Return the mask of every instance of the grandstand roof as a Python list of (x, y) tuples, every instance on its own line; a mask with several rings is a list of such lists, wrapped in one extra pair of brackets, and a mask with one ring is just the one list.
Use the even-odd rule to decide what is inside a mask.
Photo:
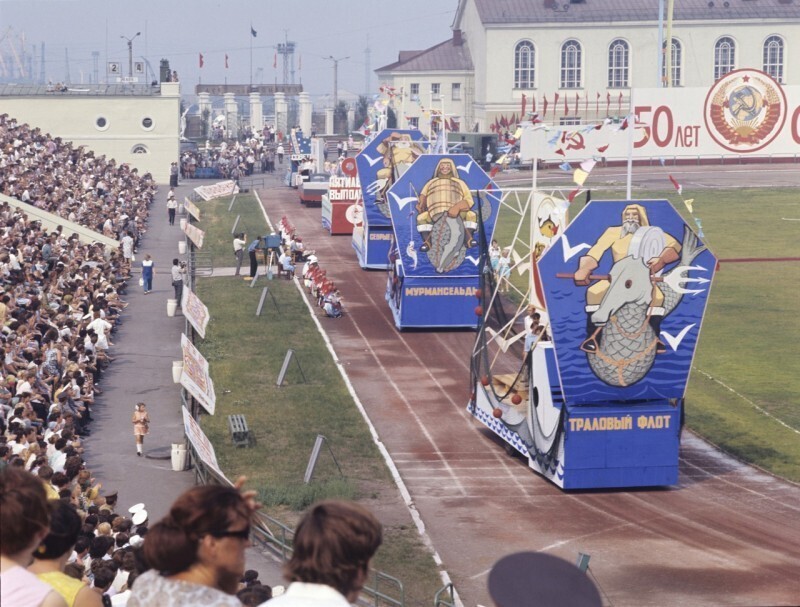
[(54, 97), (95, 96), (153, 96), (160, 95), (160, 87), (147, 84), (125, 84), (121, 83), (107, 84), (74, 84), (66, 85), (66, 90), (55, 91), (53, 85), (32, 84), (24, 83), (2, 83), (0, 87), (0, 97), (23, 96), (50, 96)]

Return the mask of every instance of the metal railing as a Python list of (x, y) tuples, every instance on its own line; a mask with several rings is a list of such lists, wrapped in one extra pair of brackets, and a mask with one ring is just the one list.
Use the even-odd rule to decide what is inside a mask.
[(434, 607), (455, 607), (455, 603), (454, 588), (452, 583), (448, 583), (437, 592), (434, 598)]

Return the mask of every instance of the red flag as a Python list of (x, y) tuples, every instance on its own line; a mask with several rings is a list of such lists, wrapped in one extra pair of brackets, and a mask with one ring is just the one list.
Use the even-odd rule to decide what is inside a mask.
[(568, 116), (569, 114), (569, 110), (567, 100), (567, 98), (565, 94), (564, 103), (564, 116)]
[(603, 153), (608, 149), (609, 145), (607, 144), (605, 145), (597, 148), (597, 150), (598, 152)]
[(535, 114), (536, 112), (536, 99), (535, 94), (532, 98), (531, 103), (531, 112)]
[(576, 115), (579, 111), (579, 95), (576, 91), (575, 103), (575, 107), (574, 112)]
[(542, 117), (545, 118), (546, 116), (548, 104), (548, 102), (545, 95), (544, 97), (543, 95), (543, 110)]
[(668, 175), (669, 179), (672, 183), (679, 195), (682, 194), (682, 187), (672, 175)]
[(228, 69), (229, 67), (228, 59), (229, 59), (227, 52), (225, 55), (225, 69)]
[(275, 51), (273, 63), (273, 68), (277, 68), (277, 51)]
[(575, 197), (580, 193), (581, 190), (582, 189), (578, 188), (574, 190), (568, 195), (568, 200), (571, 204), (573, 202)]
[(554, 113), (557, 112), (557, 106), (559, 99), (560, 96), (559, 93), (554, 93), (554, 99), (553, 103), (554, 107)]
[(204, 58), (202, 53), (200, 53), (199, 56), (199, 68), (203, 68), (204, 64)]
[(623, 98), (623, 96), (622, 92), (619, 93), (618, 102), (618, 110), (621, 111), (621, 106)]
[(610, 109), (610, 105), (611, 97), (610, 93), (611, 92), (607, 93), (607, 108), (606, 113), (608, 114)]
[(490, 178), (494, 178), (499, 172), (500, 170), (500, 166), (496, 164), (494, 165), (490, 171), (489, 176)]
[(521, 114), (524, 120), (524, 118), (526, 110), (527, 101), (527, 97), (523, 92), (521, 100)]

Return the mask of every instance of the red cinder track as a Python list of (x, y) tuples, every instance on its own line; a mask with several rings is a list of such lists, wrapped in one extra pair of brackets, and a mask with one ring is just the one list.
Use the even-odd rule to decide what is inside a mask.
[(721, 454), (688, 432), (682, 438), (679, 486), (664, 489), (563, 492), (528, 469), (523, 459), (509, 457), (497, 440), (465, 411), (469, 393), (469, 357), (475, 333), (469, 331), (397, 332), (384, 299), (385, 272), (360, 270), (348, 236), (330, 236), (321, 228), (320, 209), (300, 206), (295, 190), (278, 186), (259, 192), (272, 222), (285, 215), (293, 222), (307, 247), (316, 251), (323, 267), (341, 290), (347, 314), (343, 320), (322, 322), (369, 416), (391, 454), (421, 514), (431, 537), (466, 606), (491, 605), (486, 588), (487, 572), (500, 556), (520, 550), (546, 551), (574, 562), (579, 552), (591, 554), (590, 570), (609, 604), (617, 606), (726, 605), (800, 605), (800, 487), (764, 474)]

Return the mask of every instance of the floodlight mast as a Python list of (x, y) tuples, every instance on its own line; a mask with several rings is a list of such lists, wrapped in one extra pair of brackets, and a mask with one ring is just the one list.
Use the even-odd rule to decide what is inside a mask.
[(132, 44), (134, 39), (141, 35), (141, 32), (137, 32), (134, 36), (129, 38), (123, 35), (119, 36), (127, 41), (128, 50), (129, 66), (129, 77), (133, 78), (133, 57)]
[(338, 104), (338, 65), (339, 61), (343, 61), (349, 59), (349, 56), (337, 58), (335, 58), (331, 55), (325, 58), (326, 60), (330, 60), (333, 62), (334, 74), (333, 103), (334, 112), (335, 112)]

